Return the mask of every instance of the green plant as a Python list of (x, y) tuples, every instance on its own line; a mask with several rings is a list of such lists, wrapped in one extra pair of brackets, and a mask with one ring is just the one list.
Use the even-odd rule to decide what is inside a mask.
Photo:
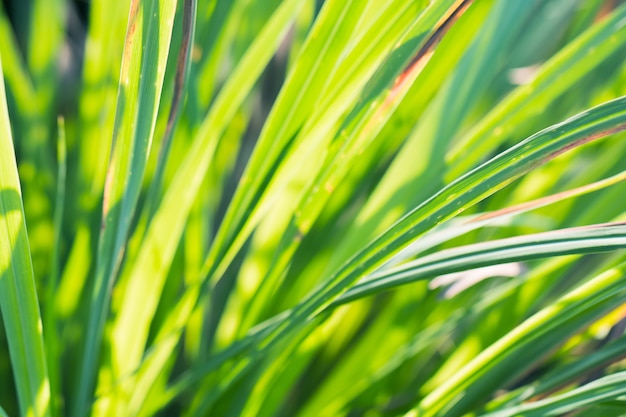
[[(0, 415), (62, 416), (111, 415), (325, 416), (350, 415), (462, 416), (624, 415), (626, 408), (626, 374), (623, 369), (626, 248), (625, 197), (626, 64), (626, 3), (606, 0), (232, 0), (92, 0), (84, 35), (73, 11), (86, 5), (62, 0), (14, 0), (0, 10), (0, 55), (4, 83), (0, 82), (0, 303), (4, 338), (0, 343)], [(66, 32), (86, 41), (68, 61)]]

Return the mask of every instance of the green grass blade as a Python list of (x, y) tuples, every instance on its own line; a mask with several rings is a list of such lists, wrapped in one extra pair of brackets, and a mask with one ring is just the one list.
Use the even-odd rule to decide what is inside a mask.
[(80, 94), (78, 106), (79, 116), (79, 135), (86, 139), (75, 144), (80, 157), (78, 162), (80, 175), (75, 178), (73, 186), (85, 201), (86, 208), (79, 206), (74, 209), (77, 215), (85, 216), (84, 210), (89, 215), (100, 217), (102, 192), (104, 186), (111, 149), (110, 143), (114, 128), (119, 78), (125, 38), (130, 0), (95, 0), (91, 3), (90, 22), (83, 66), (82, 88)]
[(20, 410), (23, 415), (31, 415), (37, 417), (51, 415), (50, 406), (50, 388), (46, 364), (42, 325), (31, 260), (16, 163), (14, 153), (3, 79), (0, 76), (0, 260), (0, 306), (8, 341), (13, 372), (17, 388)]
[(54, 242), (52, 254), (50, 275), (47, 284), (45, 299), (47, 300), (43, 314), (44, 330), (44, 337), (46, 341), (46, 350), (52, 396), (51, 405), (54, 415), (62, 415), (62, 395), (61, 390), (62, 382), (60, 369), (62, 352), (58, 328), (59, 322), (57, 315), (55, 300), (59, 284), (61, 250), (62, 242), (63, 219), (65, 208), (67, 161), (66, 137), (65, 122), (63, 118), (58, 118), (58, 133), (57, 156), (58, 172), (55, 198), (54, 219)]
[(522, 236), (471, 245), (440, 251), (394, 268), (384, 270), (366, 277), (359, 283), (342, 295), (332, 306), (337, 306), (390, 288), (424, 279), (485, 266), (572, 254), (582, 254), (616, 250), (626, 247), (626, 225), (618, 223), (597, 225)]
[(95, 277), (91, 295), (92, 302), (88, 319), (85, 346), (80, 368), (76, 396), (73, 401), (72, 412), (75, 416), (82, 415), (89, 402), (99, 356), (100, 344), (108, 310), (113, 282), (118, 271), (141, 188), (147, 160), (153, 137), (163, 82), (176, 6), (175, 2), (154, 0), (145, 2), (134, 0), (131, 4), (118, 95), (115, 126), (113, 136), (111, 159), (104, 192), (102, 224), (98, 248), (98, 257)]
[(484, 417), (531, 417), (554, 416), (561, 416), (571, 412), (578, 412), (591, 405), (616, 399), (626, 394), (626, 372), (618, 372), (598, 379), (573, 390), (567, 392), (560, 395), (510, 408), (491, 413), (480, 415)]
[(177, 58), (176, 71), (174, 82), (174, 89), (171, 106), (167, 121), (166, 128), (161, 141), (157, 166), (151, 182), (146, 205), (151, 218), (157, 207), (157, 200), (162, 190), (161, 190), (166, 161), (167, 161), (176, 125), (181, 114), (184, 103), (185, 96), (184, 96), (190, 73), (191, 63), (190, 56), (195, 33), (196, 11), (197, 7), (196, 0), (184, 0), (182, 24), (182, 39), (179, 54)]
[[(516, 405), (528, 401), (533, 397), (548, 393), (568, 384), (574, 383), (581, 378), (605, 366), (620, 359), (626, 347), (626, 337), (623, 336), (599, 350), (584, 356), (574, 362), (565, 364), (552, 370), (532, 386), (524, 386), (507, 394), (502, 398), (495, 399), (494, 403), (498, 404), (497, 409), (502, 410), (506, 407), (500, 404)], [(493, 409), (490, 403), (487, 409)]]
[(386, 264), (394, 265), (411, 258), (427, 250), (452, 239), (481, 228), (492, 225), (500, 226), (505, 225), (515, 216), (534, 210), (549, 206), (612, 186), (626, 180), (626, 170), (608, 178), (596, 182), (541, 198), (502, 209), (465, 218), (454, 219), (450, 222), (445, 222), (399, 252)]

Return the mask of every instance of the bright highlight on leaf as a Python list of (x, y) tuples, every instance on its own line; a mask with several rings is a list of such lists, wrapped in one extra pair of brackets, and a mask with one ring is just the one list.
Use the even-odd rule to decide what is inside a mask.
[(577, 415), (607, 417), (623, 415), (626, 336), (626, 82), (626, 5), (608, 0), (91, 0), (8, 0), (0, 6), (0, 307), (0, 416), (415, 416), (424, 417)]

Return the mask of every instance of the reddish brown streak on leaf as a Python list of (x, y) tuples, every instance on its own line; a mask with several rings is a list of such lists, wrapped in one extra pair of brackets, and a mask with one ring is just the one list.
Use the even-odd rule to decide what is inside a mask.
[(155, 208), (154, 196), (158, 194), (162, 180), (162, 174), (167, 157), (175, 126), (182, 107), (186, 81), (191, 63), (192, 49), (197, 0), (184, 0), (182, 26), (182, 37), (177, 62), (174, 84), (174, 91), (165, 131), (161, 140), (156, 172), (152, 180), (151, 188), (148, 194), (152, 196), (148, 203), (148, 209), (151, 213)]
[(166, 127), (162, 148), (163, 149), (166, 141), (170, 140), (175, 121), (180, 110), (183, 90), (187, 69), (190, 63), (190, 57), (193, 27), (195, 0), (185, 0), (183, 13), (182, 32), (183, 34), (179, 54), (177, 60), (177, 66), (175, 78), (174, 93)]
[(473, 2), (473, 0), (458, 0), (438, 22), (434, 31), (418, 51), (406, 68), (396, 79), (389, 94), (386, 98), (381, 110), (382, 111), (390, 106), (408, 81), (414, 79), (421, 72), (432, 56), (436, 47), (444, 36), (452, 26), (465, 12)]
[(133, 35), (136, 30), (137, 22), (138, 11), (139, 9), (140, 0), (132, 0), (131, 6), (129, 14), (129, 20), (130, 24), (128, 29), (127, 38)]
[(427, 39), (412, 59), (404, 70), (396, 79), (384, 101), (371, 120), (365, 128), (365, 131), (370, 131), (383, 115), (395, 102), (400, 93), (405, 89), (406, 85), (413, 81), (427, 64), (432, 56), (435, 48), (450, 28), (470, 6), (474, 0), (458, 0), (446, 13), (438, 22), (434, 31)]
[[(559, 193), (530, 202), (524, 203), (500, 210), (482, 215), (473, 219), (472, 222), (481, 221), (522, 210), (526, 208), (566, 198), (570, 195), (592, 186), (587, 186)], [(586, 137), (572, 143), (554, 152), (532, 165), (528, 171), (532, 170), (534, 167), (542, 165), (546, 163), (569, 150), (598, 139), (626, 130), (626, 124), (624, 124)]]
[[(130, 7), (129, 18), (129, 23), (125, 39), (124, 54), (122, 62), (121, 79), (122, 84), (128, 75), (129, 70), (132, 50), (131, 48), (136, 31), (140, 2), (140, 0), (132, 0)], [(103, 195), (103, 214), (101, 224), (101, 229), (105, 229), (106, 225), (105, 220), (110, 209), (110, 196), (112, 184), (112, 168), (114, 165), (114, 149), (116, 141), (117, 132), (113, 132), (112, 147), (111, 157), (106, 177)]]
[(614, 0), (607, 0), (601, 7), (596, 16), (594, 20), (594, 24), (602, 20), (610, 14), (616, 7), (616, 1)]
[(124, 66), (123, 73), (127, 73), (130, 59), (130, 54), (132, 50), (131, 46), (136, 32), (140, 0), (132, 0), (129, 16), (129, 24), (125, 40), (124, 57)]
[(528, 208), (543, 206), (552, 202), (563, 200), (578, 193), (582, 193), (589, 189), (593, 188), (595, 184), (591, 184), (570, 190), (558, 193), (531, 201), (484, 214), (474, 218), (469, 222), (477, 222), (524, 210)]
[(572, 149), (582, 145), (607, 136), (626, 130), (626, 124), (623, 124), (616, 127), (600, 132), (593, 134), (569, 144), (566, 146), (552, 153), (545, 158), (539, 161), (538, 164), (541, 165)]
[(439, 20), (435, 26), (436, 28), (408, 65), (404, 72), (400, 75), (396, 81), (396, 84), (400, 84), (402, 80), (406, 78), (406, 75), (412, 72), (414, 67), (419, 67), (425, 57), (431, 55), (435, 48), (449, 30), (465, 12), (473, 2), (473, 0), (459, 0), (454, 6), (450, 8), (446, 14)]

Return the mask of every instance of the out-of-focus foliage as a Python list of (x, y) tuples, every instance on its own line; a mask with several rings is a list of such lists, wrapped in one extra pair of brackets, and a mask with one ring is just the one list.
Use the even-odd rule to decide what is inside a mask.
[(615, 0), (94, 0), (6, 0), (0, 9), (0, 282), (0, 415), (59, 416), (464, 416), (625, 415), (626, 377), (623, 364), (626, 291), (626, 73), (626, 3)]

